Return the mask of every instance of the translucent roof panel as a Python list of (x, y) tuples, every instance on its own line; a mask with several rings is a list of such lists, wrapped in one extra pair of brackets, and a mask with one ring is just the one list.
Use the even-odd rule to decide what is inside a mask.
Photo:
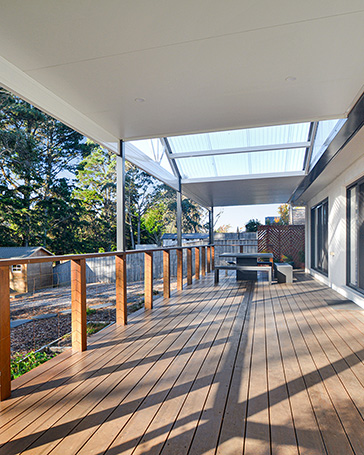
[(311, 157), (310, 166), (311, 170), (330, 144), (339, 131), (346, 121), (346, 119), (334, 119), (332, 120), (320, 121), (318, 125), (313, 148)]
[(172, 175), (174, 175), (169, 161), (166, 155), (165, 147), (160, 139), (156, 138), (154, 139), (149, 139), (133, 141), (128, 142), (131, 144), (148, 157), (152, 160), (159, 164), (161, 167)]
[(258, 152), (239, 153), (211, 156), (207, 156), (188, 158), (183, 158), (176, 160), (180, 172), (183, 179), (194, 178), (206, 178), (243, 175), (262, 174), (301, 171), (303, 170), (306, 148), (293, 149)]
[(225, 149), (276, 145), (285, 144), (289, 144), (308, 141), (310, 123), (295, 124), (274, 126), (217, 132), (189, 135), (168, 138), (173, 153), (189, 152), (194, 151), (198, 152), (203, 151), (211, 151)]

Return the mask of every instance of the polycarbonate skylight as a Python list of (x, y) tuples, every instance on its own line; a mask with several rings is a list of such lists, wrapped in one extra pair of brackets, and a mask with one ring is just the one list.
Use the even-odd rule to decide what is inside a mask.
[(322, 155), (330, 144), (339, 131), (346, 121), (346, 119), (333, 119), (319, 122), (314, 142), (310, 163), (310, 169), (312, 169)]
[(172, 152), (172, 156), (176, 163), (183, 179), (195, 178), (211, 178), (216, 177), (278, 173), (302, 171), (304, 167), (304, 161), (309, 142), (310, 123), (273, 126), (230, 131), (208, 133), (168, 138)]
[(133, 141), (129, 142), (131, 144), (135, 147), (141, 152), (152, 160), (160, 165), (161, 167), (172, 175), (174, 175), (171, 167), (170, 163), (166, 154), (165, 146), (159, 138), (149, 139)]
[(295, 124), (274, 126), (237, 130), (208, 133), (181, 136), (168, 138), (173, 153), (179, 153), (197, 151), (211, 151), (225, 149), (264, 146), (285, 144), (289, 144), (308, 141), (308, 136), (310, 127), (310, 123)]
[(133, 141), (134, 153), (138, 153), (138, 159), (144, 170), (153, 167), (154, 174), (165, 182), (172, 177), (178, 182), (179, 175), (185, 182), (189, 179), (208, 180), (242, 176), (242, 178), (254, 175), (272, 175), (281, 176), (287, 173), (301, 175), (307, 167), (307, 161), (311, 155), (310, 168), (315, 164), (342, 126), (345, 120), (326, 120), (318, 123), (313, 144), (311, 139), (315, 131), (314, 124), (310, 122), (227, 131), (187, 135), (162, 139), (153, 139)]
[(245, 175), (278, 173), (287, 172), (302, 171), (306, 149), (300, 149), (278, 150), (271, 151), (242, 153), (238, 154), (231, 154), (190, 158), (182, 158), (176, 161), (183, 179), (194, 178), (206, 178)]

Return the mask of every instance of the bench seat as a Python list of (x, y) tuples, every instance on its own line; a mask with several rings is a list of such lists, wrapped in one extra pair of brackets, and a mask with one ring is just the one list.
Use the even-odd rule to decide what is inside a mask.
[(281, 283), (293, 283), (293, 268), (290, 264), (284, 263), (276, 263), (275, 265), (276, 277), (278, 282)]

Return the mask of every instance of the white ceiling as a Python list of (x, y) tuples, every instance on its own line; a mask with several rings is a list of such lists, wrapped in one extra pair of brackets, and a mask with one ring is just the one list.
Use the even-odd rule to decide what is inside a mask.
[[(364, 0), (312, 0), (300, 1), (278, 0), (273, 4), (267, 0), (183, 0), (128, 0), (64, 0), (60, 2), (45, 0), (3, 0), (1, 4), (0, 27), (0, 55), (32, 79), (36, 81), (116, 138), (129, 139), (305, 121), (345, 116), (361, 92), (364, 78)], [(294, 82), (285, 81), (290, 75), (297, 78)], [(136, 103), (135, 98), (146, 98), (144, 103)]]
[(227, 181), (218, 180), (201, 183), (190, 183), (185, 186), (184, 193), (189, 197), (206, 207), (215, 207), (262, 204), (262, 201), (267, 204), (274, 203), (280, 203), (288, 201), (291, 195), (304, 177), (297, 172), (296, 175), (283, 175), (279, 177), (269, 176), (231, 180)]
[[(273, 3), (267, 0), (102, 0), (31, 0), (1, 0), (0, 21), (0, 83), (4, 86), (98, 142), (115, 150), (117, 140), (163, 136), (344, 117), (363, 91), (364, 73), (364, 0), (277, 0)], [(136, 98), (143, 98), (146, 102), (135, 102)]]

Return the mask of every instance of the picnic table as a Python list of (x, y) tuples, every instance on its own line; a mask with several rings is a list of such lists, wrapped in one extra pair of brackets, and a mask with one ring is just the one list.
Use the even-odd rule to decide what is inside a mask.
[[(223, 253), (218, 256), (221, 258), (235, 258), (237, 266), (250, 266), (254, 267), (258, 266), (258, 258), (267, 260), (273, 264), (273, 253)], [(237, 269), (237, 280), (257, 280), (257, 271), (250, 271), (246, 270), (242, 271)]]

